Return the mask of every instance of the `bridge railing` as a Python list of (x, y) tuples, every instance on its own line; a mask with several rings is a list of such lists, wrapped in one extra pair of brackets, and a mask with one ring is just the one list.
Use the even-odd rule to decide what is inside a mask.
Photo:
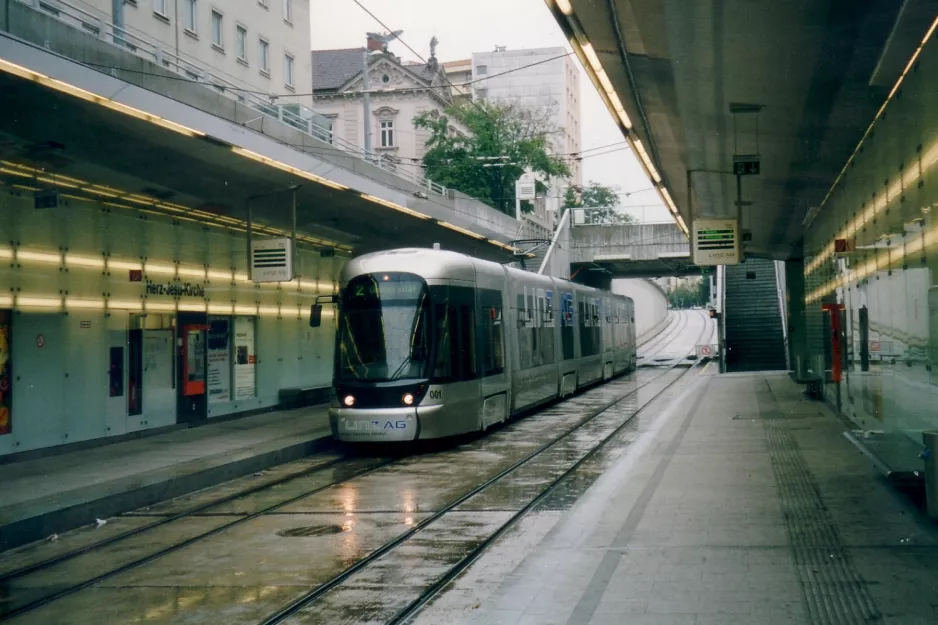
[(614, 226), (675, 223), (671, 219), (660, 220), (653, 220), (639, 219), (625, 212), (626, 207), (585, 207), (568, 209), (572, 212), (571, 226), (575, 227), (588, 226)]
[(15, 0), (20, 4), (31, 8), (44, 15), (149, 61), (190, 81), (211, 88), (228, 97), (250, 106), (265, 116), (329, 144), (345, 153), (366, 161), (403, 179), (413, 182), (429, 192), (444, 196), (450, 195), (447, 188), (425, 177), (413, 168), (398, 168), (396, 161), (381, 155), (367, 152), (354, 144), (334, 136), (333, 130), (325, 119), (306, 106), (296, 103), (276, 103), (277, 96), (273, 93), (266, 97), (259, 93), (257, 88), (185, 54), (175, 53), (170, 45), (155, 39), (131, 27), (115, 25), (107, 14), (78, 0)]

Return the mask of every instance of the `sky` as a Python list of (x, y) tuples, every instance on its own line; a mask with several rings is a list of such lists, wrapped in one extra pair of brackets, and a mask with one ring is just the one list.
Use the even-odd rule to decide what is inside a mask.
[[(445, 0), (358, 0), (392, 30), (403, 30), (402, 40), (426, 59), (429, 55), (429, 42), (434, 35), (438, 39), (437, 58), (441, 62), (470, 58), (473, 52), (493, 51), (496, 45), (513, 49), (562, 46), (569, 51), (570, 46), (543, 0), (474, 0), (467, 2), (452, 2)], [(647, 190), (652, 186), (631, 151), (620, 146), (587, 152), (583, 161), (583, 181), (620, 187), (622, 207), (642, 221), (671, 221), (657, 194)], [(384, 28), (352, 0), (310, 0), (312, 49), (350, 48), (364, 46), (366, 32), (384, 32)], [(582, 151), (625, 140), (593, 85), (577, 60), (580, 73)], [(400, 40), (390, 44), (389, 49), (404, 60), (418, 60)]]

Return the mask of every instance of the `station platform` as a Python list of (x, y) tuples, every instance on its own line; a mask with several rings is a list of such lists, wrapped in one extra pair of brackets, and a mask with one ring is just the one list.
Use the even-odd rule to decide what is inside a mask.
[(843, 436), (851, 428), (823, 403), (807, 399), (785, 373), (700, 375), (662, 410), (609, 466), (578, 502), (562, 513), (544, 511), (504, 538), (504, 545), (479, 559), (450, 596), (476, 592), (472, 610), (447, 612), (445, 595), (422, 622), (575, 625), (697, 625), (853, 623), (938, 624), (938, 528), (911, 499), (896, 490), (871, 461)]
[(213, 423), (75, 451), (0, 465), (3, 484), (0, 497), (0, 551), (37, 540), (128, 511), (191, 492), (300, 458), (329, 445), (331, 440), (327, 408), (323, 405), (292, 410), (271, 412)]

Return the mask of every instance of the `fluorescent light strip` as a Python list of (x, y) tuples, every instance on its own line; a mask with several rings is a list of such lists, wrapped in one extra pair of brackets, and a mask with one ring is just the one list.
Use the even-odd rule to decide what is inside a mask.
[(14, 305), (17, 306), (43, 308), (60, 308), (62, 305), (62, 298), (50, 298), (16, 295)]
[(430, 220), (431, 217), (419, 212), (376, 196), (365, 193), (360, 193), (361, 197), (372, 202), (397, 210), (406, 214), (426, 220)]
[(112, 300), (107, 300), (107, 309), (130, 310), (143, 310), (143, 301), (125, 300)]
[(815, 217), (827, 203), (833, 192), (843, 177), (848, 168), (855, 158), (864, 142), (872, 131), (875, 124), (883, 114), (886, 108), (899, 88), (938, 26), (938, 18), (935, 18), (918, 46), (910, 58), (902, 73), (896, 81), (890, 92), (861, 138), (858, 144), (825, 196), (820, 205)]
[(251, 315), (257, 315), (257, 306), (234, 305), (234, 314)]
[(85, 299), (68, 297), (65, 301), (66, 308), (93, 309), (103, 310), (105, 307), (105, 300), (101, 299)]
[(573, 9), (571, 4), (569, 0), (554, 0), (554, 3), (558, 8), (564, 15), (569, 16), (573, 14)]
[(280, 307), (262, 306), (257, 306), (257, 314), (262, 315), (280, 315)]
[(90, 92), (60, 80), (56, 79), (4, 60), (0, 58), (0, 69), (7, 72), (38, 83), (56, 90), (106, 107), (139, 119), (149, 122), (190, 137), (199, 137), (206, 134), (153, 114), (149, 113)]
[(205, 279), (206, 275), (206, 270), (203, 268), (188, 268), (181, 266), (177, 266), (177, 274), (181, 276), (185, 276), (197, 278)]
[(233, 281), (233, 275), (232, 271), (224, 272), (216, 270), (208, 270), (206, 273), (208, 279), (217, 280), (225, 280), (230, 282)]
[(105, 261), (104, 257), (90, 257), (66, 253), (65, 258), (65, 264), (68, 266), (79, 266), (97, 268), (103, 269), (105, 266)]
[(438, 221), (439, 225), (459, 233), (475, 238), (479, 240), (485, 240), (485, 237), (469, 230), (460, 227), (450, 223), (443, 221)]
[(18, 176), (20, 177), (33, 178), (33, 174), (28, 172), (2, 167), (0, 167), (0, 173), (3, 173)]
[[(876, 218), (878, 214), (886, 209), (887, 203), (884, 195), (878, 195), (874, 200), (865, 205), (864, 209), (832, 238), (841, 239), (851, 238), (867, 223)], [(887, 190), (890, 200), (900, 196), (904, 188), (911, 188), (923, 174), (919, 173), (918, 168), (911, 167), (905, 175), (901, 175), (888, 185)], [(829, 258), (834, 254), (834, 241), (825, 246), (805, 269), (806, 275), (814, 272)], [(922, 172), (928, 172), (938, 161), (938, 141), (927, 150), (922, 158)]]
[(172, 265), (166, 265), (147, 261), (144, 266), (145, 273), (151, 274), (149, 273), (168, 275), (175, 275), (176, 273), (177, 267)]
[(637, 139), (632, 139), (633, 143), (633, 147), (640, 157), (648, 172), (655, 184), (659, 184), (661, 182), (661, 178), (653, 164), (641, 140), (636, 138)]
[(139, 262), (116, 260), (108, 258), (107, 261), (107, 268), (110, 270), (143, 270), (143, 264)]
[(205, 312), (207, 307), (206, 303), (203, 301), (199, 302), (178, 302), (178, 311), (201, 312)]
[(234, 304), (208, 304), (208, 312), (215, 314), (233, 314), (234, 308)]
[(16, 251), (16, 257), (17, 261), (30, 261), (50, 263), (54, 263), (58, 264), (62, 262), (62, 254), (57, 254), (40, 252), (36, 252), (18, 249)]
[(12, 260), (14, 257), (14, 250), (10, 248), (0, 248), (0, 259), (7, 259)]
[(12, 308), (14, 304), (14, 300), (13, 296), (0, 296), (0, 307)]
[(144, 310), (158, 312), (174, 312), (176, 309), (176, 302), (169, 303), (165, 302), (153, 302), (149, 300), (144, 300)]
[(338, 190), (349, 190), (348, 186), (333, 181), (289, 165), (238, 146), (232, 146), (232, 151), (240, 155), (298, 176)]

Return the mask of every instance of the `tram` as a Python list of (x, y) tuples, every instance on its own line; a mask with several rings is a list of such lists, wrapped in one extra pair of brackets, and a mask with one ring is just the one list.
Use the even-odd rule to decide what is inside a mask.
[[(347, 263), (342, 275), (338, 303), (333, 397), (329, 412), (333, 436), (349, 442), (386, 442), (441, 438), (486, 429), (584, 387), (605, 381), (636, 368), (634, 305), (630, 298), (456, 253), (433, 249), (399, 249), (363, 255)], [(321, 306), (312, 308), (316, 324), (320, 320)]]

